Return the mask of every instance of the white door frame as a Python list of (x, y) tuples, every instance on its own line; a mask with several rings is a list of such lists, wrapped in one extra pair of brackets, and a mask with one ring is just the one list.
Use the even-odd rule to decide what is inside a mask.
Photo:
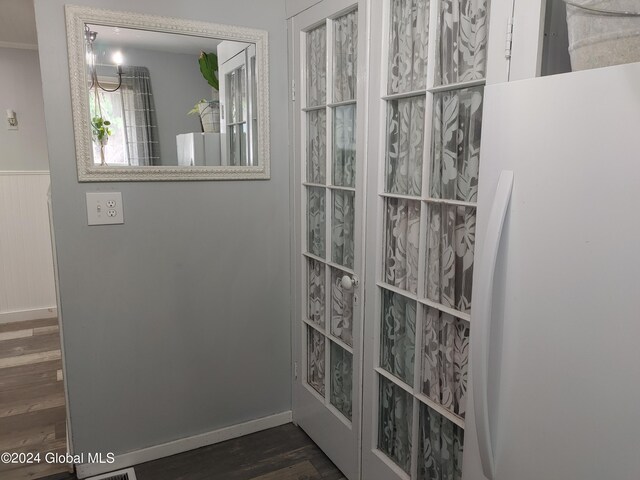
[[(354, 272), (360, 279), (364, 279), (364, 234), (367, 143), (366, 138), (368, 47), (368, 26), (367, 3), (362, 0), (324, 0), (315, 4), (288, 20), (289, 69), (290, 160), (290, 205), (292, 260), (291, 275), (292, 306), (293, 402), (293, 422), (301, 426), (350, 480), (360, 479), (361, 457), (361, 412), (364, 291), (363, 284), (355, 291), (359, 298), (353, 309), (353, 369), (352, 420), (350, 425), (327, 401), (321, 403), (318, 394), (305, 384), (306, 370), (306, 325), (302, 320), (306, 310), (306, 261), (303, 257), (303, 246), (306, 242), (306, 199), (303, 183), (306, 173), (304, 157), (306, 141), (305, 114), (301, 109), (305, 106), (306, 88), (303, 67), (305, 36), (303, 32), (319, 25), (323, 17), (334, 18), (357, 7), (358, 11), (358, 76), (357, 87), (356, 188), (354, 237), (355, 241)], [(325, 371), (328, 386), (330, 375), (329, 357), (327, 352)], [(326, 240), (330, 244), (330, 213), (325, 218), (328, 226)], [(327, 140), (327, 167), (331, 159), (331, 143)], [(331, 47), (327, 52), (327, 73), (331, 68)], [(326, 211), (331, 212), (331, 197), (326, 195)], [(327, 114), (327, 132), (330, 140), (331, 120)], [(327, 103), (331, 106), (330, 92), (328, 88), (327, 93)], [(326, 284), (325, 294), (330, 295), (330, 284)], [(327, 168), (327, 184), (330, 184), (329, 172)]]

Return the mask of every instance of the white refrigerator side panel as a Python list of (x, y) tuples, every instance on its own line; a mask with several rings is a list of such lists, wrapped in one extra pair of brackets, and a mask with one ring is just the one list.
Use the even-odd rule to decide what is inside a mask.
[[(514, 170), (514, 187), (499, 254), (494, 293), (489, 398), (497, 480), (637, 480), (640, 476), (640, 308), (640, 63), (489, 86), (486, 90), (480, 181), (476, 252), (481, 252), (490, 206), (501, 169)], [(483, 480), (477, 450), (473, 408), (467, 407), (464, 480)]]

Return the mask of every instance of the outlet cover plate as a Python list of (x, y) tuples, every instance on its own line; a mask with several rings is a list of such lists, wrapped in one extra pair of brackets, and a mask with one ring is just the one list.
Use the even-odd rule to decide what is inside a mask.
[(87, 192), (86, 197), (88, 221), (88, 225), (103, 225), (124, 224), (122, 196), (121, 192)]

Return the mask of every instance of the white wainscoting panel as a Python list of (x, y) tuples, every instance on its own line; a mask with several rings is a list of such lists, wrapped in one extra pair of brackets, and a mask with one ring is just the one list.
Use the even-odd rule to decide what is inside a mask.
[(49, 185), (49, 172), (41, 171), (20, 172), (0, 171), (0, 324), (4, 319), (17, 318), (42, 318), (42, 310), (55, 309), (56, 303), (52, 251), (47, 202), (47, 193)]

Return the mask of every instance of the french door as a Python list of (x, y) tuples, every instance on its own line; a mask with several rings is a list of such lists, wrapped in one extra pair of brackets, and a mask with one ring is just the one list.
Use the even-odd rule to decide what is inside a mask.
[(363, 405), (363, 478), (370, 480), (457, 480), (462, 478), (472, 283), (474, 259), (476, 209), (484, 87), (486, 79), (488, 0), (371, 0), (371, 32), (380, 32), (372, 38), (368, 135), (371, 140), (368, 169), (367, 238), (366, 310)]
[(292, 98), (294, 181), (295, 279), (294, 350), (295, 372), (293, 413), (295, 422), (300, 425), (350, 480), (360, 479), (361, 374), (362, 356), (363, 298), (360, 280), (363, 276), (363, 219), (365, 156), (364, 139), (366, 92), (363, 86), (366, 68), (364, 8), (355, 0), (325, 0), (297, 15), (289, 22), (290, 32), (292, 76)]

